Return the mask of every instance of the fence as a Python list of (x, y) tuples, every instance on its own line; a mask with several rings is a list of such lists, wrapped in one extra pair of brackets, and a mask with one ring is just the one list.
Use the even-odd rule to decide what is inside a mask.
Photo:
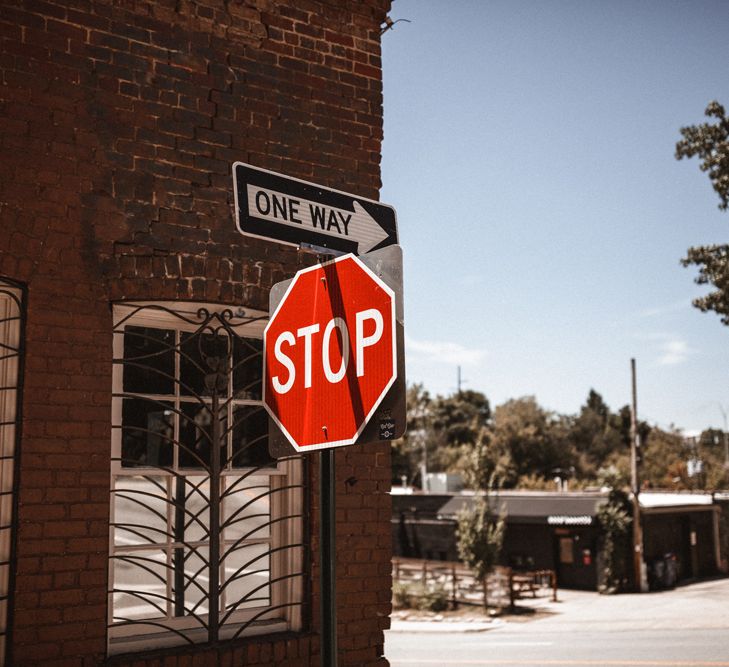
[[(483, 606), (483, 588), (469, 568), (460, 562), (432, 561), (416, 559), (395, 558), (392, 560), (393, 570), (393, 582), (400, 585), (409, 586), (411, 590), (418, 591), (423, 595), (438, 590), (446, 591), (451, 608), (455, 608), (460, 604)], [(487, 579), (487, 592), (489, 606), (500, 608), (514, 607), (517, 600), (529, 595), (532, 599), (547, 592), (551, 594), (553, 601), (557, 600), (556, 576), (553, 570), (545, 570), (526, 572), (514, 572), (510, 568), (497, 566)], [(410, 592), (417, 597), (417, 592)]]

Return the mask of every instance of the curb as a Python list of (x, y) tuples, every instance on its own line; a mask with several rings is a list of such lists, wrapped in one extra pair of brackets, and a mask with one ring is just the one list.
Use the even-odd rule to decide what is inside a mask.
[(488, 622), (472, 622), (428, 621), (413, 621), (393, 620), (390, 627), (389, 632), (402, 633), (478, 633), (488, 631), (505, 625), (505, 621), (495, 620)]

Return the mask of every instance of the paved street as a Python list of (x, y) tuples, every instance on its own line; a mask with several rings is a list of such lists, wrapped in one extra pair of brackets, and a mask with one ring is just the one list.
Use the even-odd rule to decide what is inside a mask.
[(579, 667), (583, 666), (630, 667), (729, 667), (729, 579), (684, 586), (672, 591), (639, 595), (601, 596), (595, 593), (560, 591), (560, 603), (550, 603), (540, 600), (537, 605), (542, 611), (528, 620), (508, 620), (482, 632), (467, 631), (489, 626), (443, 622), (422, 624), (395, 622), (386, 639), (386, 654), (393, 667), (430, 666), (552, 666)]

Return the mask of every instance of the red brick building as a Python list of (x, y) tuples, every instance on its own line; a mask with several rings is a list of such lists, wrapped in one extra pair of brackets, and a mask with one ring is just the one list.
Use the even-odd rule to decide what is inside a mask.
[[(260, 400), (260, 335), (267, 316), (269, 289), (317, 259), (293, 247), (241, 236), (235, 228), (231, 166), (237, 160), (377, 200), (383, 117), (379, 34), (390, 0), (4, 0), (0, 7), (0, 429), (2, 444), (0, 476), (0, 663), (31, 666), (317, 665), (319, 660), (317, 468), (306, 460), (271, 461), (265, 448), (267, 424)], [(337, 451), (338, 638), (341, 665), (383, 665), (383, 635), (390, 613), (390, 446), (380, 442), (360, 451)]]

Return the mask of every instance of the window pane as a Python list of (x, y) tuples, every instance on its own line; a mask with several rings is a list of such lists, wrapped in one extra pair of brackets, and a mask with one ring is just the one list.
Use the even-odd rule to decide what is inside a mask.
[(172, 463), (174, 428), (174, 414), (171, 402), (161, 402), (140, 398), (128, 398), (123, 400), (122, 415), (122, 465), (126, 467), (143, 466), (169, 467)]
[(185, 542), (190, 543), (209, 539), (209, 492), (210, 486), (209, 477), (199, 476), (191, 476), (187, 478), (179, 477), (175, 482), (176, 493), (175, 502), (174, 538), (176, 542)]
[(167, 568), (166, 554), (163, 550), (125, 553), (117, 553), (113, 559), (114, 582), (113, 611), (114, 621), (155, 618), (167, 616), (167, 588), (166, 584)]
[(124, 335), (124, 361), (123, 388), (125, 392), (156, 394), (174, 394), (174, 356), (175, 332), (171, 330), (143, 327), (127, 326)]
[(242, 609), (270, 605), (270, 547), (266, 544), (258, 544), (243, 547), (232, 551), (224, 561), (225, 566), (224, 601), (226, 609)]
[(262, 396), (262, 339), (241, 338), (234, 341), (233, 372), (233, 389), (235, 398), (243, 400), (260, 400)]
[(270, 535), (270, 478), (266, 476), (238, 477), (227, 476), (225, 479), (227, 487), (222, 496), (222, 504), (223, 512), (222, 517), (226, 541), (234, 541), (240, 539), (267, 539)]
[(166, 478), (141, 476), (118, 476), (115, 481), (115, 487), (112, 495), (114, 515), (114, 545), (121, 546), (160, 544), (166, 543), (168, 536), (168, 507)]
[(559, 544), (560, 564), (574, 564), (574, 555), (573, 540), (570, 536), (565, 538), (560, 538)]
[[(207, 546), (200, 546), (190, 549), (176, 549), (177, 555), (175, 569), (174, 588), (176, 615), (203, 614), (208, 614), (209, 560), (209, 551)], [(184, 614), (178, 613), (184, 609)]]
[(212, 386), (217, 382), (217, 391), (219, 396), (225, 396), (228, 392), (229, 350), (230, 342), (226, 335), (215, 336), (198, 332), (194, 334), (182, 333), (180, 348), (180, 395), (203, 397), (212, 395)]
[(268, 417), (264, 407), (260, 406), (239, 406), (234, 409), (233, 444), (232, 453), (232, 467), (236, 468), (249, 467), (275, 467), (276, 462), (268, 453)]
[[(179, 466), (185, 468), (196, 468), (200, 469), (210, 465), (210, 453), (213, 436), (212, 411), (209, 405), (197, 403), (183, 403), (180, 408), (182, 414), (180, 422), (180, 433)], [(220, 431), (221, 462), (225, 462), (227, 438), (226, 434), (227, 424), (225, 417), (225, 410), (221, 408), (220, 413), (221, 422)]]

